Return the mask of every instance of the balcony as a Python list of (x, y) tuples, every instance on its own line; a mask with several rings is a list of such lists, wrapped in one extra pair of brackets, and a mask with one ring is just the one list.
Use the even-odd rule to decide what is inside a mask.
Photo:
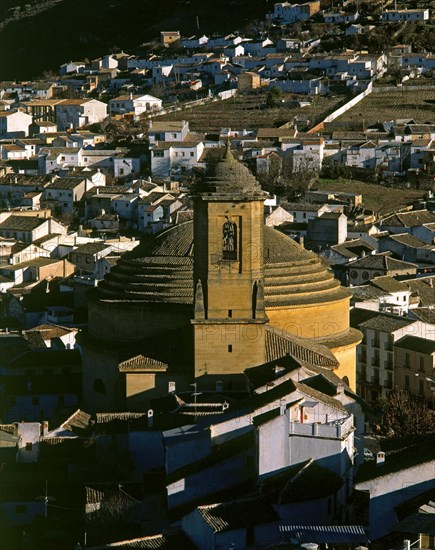
[(317, 437), (326, 437), (340, 439), (344, 439), (350, 432), (354, 430), (354, 418), (352, 414), (346, 418), (323, 424), (319, 423), (309, 423), (289, 422), (289, 435), (297, 435)]

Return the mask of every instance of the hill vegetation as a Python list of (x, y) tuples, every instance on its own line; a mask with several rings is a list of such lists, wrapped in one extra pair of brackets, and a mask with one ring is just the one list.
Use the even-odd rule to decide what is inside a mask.
[(217, 0), (164, 0), (60, 0), (2, 0), (0, 11), (0, 79), (6, 80), (35, 78), (47, 70), (57, 71), (60, 64), (70, 60), (92, 59), (114, 49), (132, 50), (145, 43), (158, 39), (160, 30), (180, 30), (183, 35), (219, 33), (226, 33), (254, 25), (256, 20), (263, 20), (266, 12), (271, 9), (272, 4), (263, 0), (228, 0), (224, 6)]

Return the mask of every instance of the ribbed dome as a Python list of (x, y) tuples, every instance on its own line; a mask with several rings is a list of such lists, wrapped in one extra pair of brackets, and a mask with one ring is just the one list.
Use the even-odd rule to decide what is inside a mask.
[(226, 152), (224, 156), (217, 164), (214, 171), (214, 175), (206, 178), (205, 181), (198, 185), (197, 191), (208, 196), (212, 195), (217, 197), (224, 196), (229, 196), (237, 198), (243, 197), (245, 199), (262, 197), (268, 194), (261, 189), (260, 184), (247, 167), (234, 158), (230, 150), (229, 144), (227, 144)]
[[(98, 288), (99, 299), (121, 301), (193, 304), (193, 222), (189, 221), (164, 231), (146, 243), (138, 246), (131, 252), (124, 254), (118, 263), (100, 284)], [(265, 300), (266, 307), (319, 303), (345, 298), (348, 294), (323, 266), (316, 255), (306, 250), (290, 238), (272, 228), (264, 226)]]

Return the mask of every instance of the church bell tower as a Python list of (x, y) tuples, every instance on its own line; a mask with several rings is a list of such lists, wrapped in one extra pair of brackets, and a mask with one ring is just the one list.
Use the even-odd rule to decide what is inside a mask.
[(264, 306), (263, 220), (264, 212), (264, 201), (267, 195), (261, 188), (258, 182), (246, 167), (234, 159), (228, 145), (223, 159), (217, 164), (214, 176), (207, 178), (204, 184), (198, 186), (194, 195), (194, 278), (195, 290), (194, 319), (195, 377), (199, 388), (207, 389), (220, 388), (237, 390), (245, 387), (243, 369), (265, 362), (265, 325), (268, 321)]

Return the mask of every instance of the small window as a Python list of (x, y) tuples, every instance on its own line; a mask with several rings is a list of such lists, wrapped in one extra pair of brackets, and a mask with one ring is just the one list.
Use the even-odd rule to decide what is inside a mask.
[(232, 353), (233, 349), (233, 347), (230, 343), (230, 345), (228, 345), (228, 352), (231, 353)]
[(31, 442), (26, 442), (25, 449), (27, 451), (32, 451), (33, 445), (33, 443)]
[(425, 364), (425, 360), (423, 356), (420, 356), (419, 359), (419, 369), (420, 371), (424, 371), (425, 369), (424, 370)]
[(230, 308), (228, 311), (228, 318), (232, 318), (232, 311)]
[(102, 380), (101, 379), (97, 379), (94, 383), (93, 388), (95, 392), (103, 394), (106, 394), (106, 391), (105, 386)]

